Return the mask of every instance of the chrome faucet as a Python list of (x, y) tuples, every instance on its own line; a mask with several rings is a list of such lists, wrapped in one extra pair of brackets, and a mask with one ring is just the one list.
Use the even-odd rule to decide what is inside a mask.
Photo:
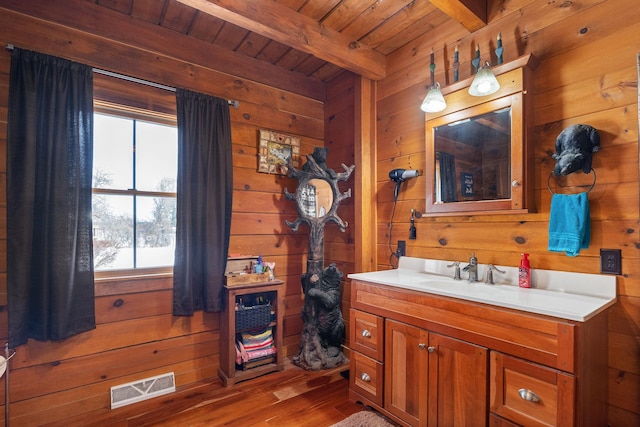
[(477, 282), (478, 280), (478, 267), (477, 258), (475, 257), (475, 253), (472, 253), (472, 255), (469, 261), (469, 264), (462, 269), (463, 271), (468, 272), (469, 275), (468, 280), (470, 282)]

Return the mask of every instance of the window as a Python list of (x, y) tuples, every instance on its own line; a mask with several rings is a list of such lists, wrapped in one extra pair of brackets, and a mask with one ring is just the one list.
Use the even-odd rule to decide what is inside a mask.
[(119, 270), (173, 266), (175, 245), (177, 157), (177, 130), (174, 122), (159, 120), (153, 115), (132, 114), (129, 110), (118, 111), (111, 108), (103, 113), (99, 108), (94, 115), (94, 147), (92, 213), (94, 232), (94, 271)]

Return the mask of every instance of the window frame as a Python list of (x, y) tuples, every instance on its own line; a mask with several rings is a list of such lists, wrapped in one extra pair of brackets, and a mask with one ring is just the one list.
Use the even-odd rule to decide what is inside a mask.
[[(116, 103), (94, 98), (94, 114), (101, 114), (164, 125), (177, 127), (177, 116), (174, 114), (165, 113)], [(117, 269), (94, 271), (94, 280), (96, 284), (109, 282), (116, 283), (125, 283), (132, 280), (144, 280), (156, 278), (160, 278), (173, 277), (173, 265), (170, 266)], [(160, 192), (131, 189), (127, 190), (109, 189), (96, 188), (92, 187), (92, 194), (102, 194), (115, 195), (138, 196), (177, 197), (177, 192)], [(135, 289), (136, 293), (141, 289)]]

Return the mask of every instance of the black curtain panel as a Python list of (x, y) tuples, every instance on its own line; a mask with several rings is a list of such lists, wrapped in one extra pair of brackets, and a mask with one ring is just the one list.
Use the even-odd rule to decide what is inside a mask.
[(26, 343), (29, 338), (40, 340), (59, 340), (95, 328), (91, 200), (93, 149), (93, 79), (91, 67), (61, 59), (15, 48), (12, 53), (10, 77), (7, 142), (7, 257), (9, 345), (15, 347)]
[(458, 201), (457, 192), (457, 185), (455, 163), (455, 156), (445, 152), (439, 152), (439, 156), (441, 180), (441, 196), (443, 202), (453, 202)]
[(223, 309), (222, 292), (229, 242), (231, 222), (233, 182), (233, 174), (230, 115), (228, 101), (182, 89), (177, 89), (178, 157), (176, 246), (174, 270), (173, 299), (173, 315), (191, 315), (197, 310), (215, 312)]

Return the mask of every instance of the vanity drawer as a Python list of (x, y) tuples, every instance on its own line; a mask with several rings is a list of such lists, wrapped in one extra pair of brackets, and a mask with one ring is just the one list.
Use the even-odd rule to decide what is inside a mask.
[(382, 317), (357, 310), (351, 309), (350, 329), (351, 345), (352, 349), (379, 361), (383, 360), (384, 340), (384, 322)]
[(565, 373), (496, 352), (491, 352), (490, 363), (491, 386), (490, 399), (492, 412), (520, 425), (533, 426), (547, 426), (552, 425), (560, 427), (574, 425), (574, 406), (575, 378)]
[(383, 364), (371, 358), (356, 352), (351, 352), (350, 373), (351, 389), (356, 391), (363, 396), (369, 399), (376, 404), (382, 406), (383, 402)]

